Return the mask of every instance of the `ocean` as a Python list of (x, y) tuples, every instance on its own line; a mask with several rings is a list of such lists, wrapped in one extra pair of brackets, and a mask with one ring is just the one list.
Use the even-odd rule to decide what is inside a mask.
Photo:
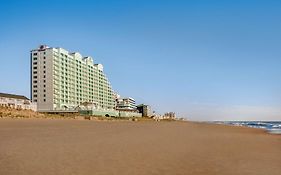
[(238, 126), (244, 126), (254, 128), (260, 128), (265, 130), (269, 133), (274, 134), (281, 134), (281, 121), (218, 121), (214, 123), (220, 124), (224, 124)]

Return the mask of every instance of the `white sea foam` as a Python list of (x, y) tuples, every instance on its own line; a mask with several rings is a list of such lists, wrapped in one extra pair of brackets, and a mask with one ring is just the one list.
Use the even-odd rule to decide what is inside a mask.
[(268, 129), (267, 131), (272, 134), (281, 134), (281, 129)]

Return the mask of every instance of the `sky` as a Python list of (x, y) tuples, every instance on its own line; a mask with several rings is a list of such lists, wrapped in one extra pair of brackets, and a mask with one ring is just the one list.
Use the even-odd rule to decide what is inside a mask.
[(76, 51), (85, 56), (92, 56), (95, 63), (100, 63), (104, 65), (104, 70), (114, 90), (124, 97), (132, 97), (139, 103), (150, 104), (157, 113), (175, 111), (178, 116), (193, 120), (281, 120), (281, 0), (275, 0), (184, 0), (81, 0), (50, 0), (46, 1), (32, 0), (25, 1), (19, 0), (0, 0), (0, 92), (20, 94), (30, 97), (30, 62), (29, 58), (30, 50), (35, 49), (41, 44), (45, 44), (51, 47), (61, 47), (72, 52)]

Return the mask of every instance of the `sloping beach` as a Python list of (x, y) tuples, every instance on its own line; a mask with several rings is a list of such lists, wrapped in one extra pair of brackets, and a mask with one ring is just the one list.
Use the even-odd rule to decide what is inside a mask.
[(263, 130), (231, 126), (185, 122), (140, 122), (118, 121), (94, 121), (35, 119), (0, 119), (0, 175), (49, 175), (53, 174), (66, 175), (118, 174), (122, 175), (143, 174), (173, 174), (194, 175), (198, 174), (211, 175), (235, 175), (239, 174), (256, 175), (281, 175), (281, 136), (267, 134)]

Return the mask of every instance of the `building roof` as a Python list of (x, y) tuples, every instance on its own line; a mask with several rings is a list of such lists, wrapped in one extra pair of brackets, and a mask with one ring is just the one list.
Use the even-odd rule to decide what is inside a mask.
[(17, 99), (30, 100), (26, 97), (21, 95), (10, 94), (4, 93), (0, 93), (0, 97), (13, 98)]
[(138, 107), (148, 106), (150, 105), (145, 104), (140, 104), (138, 105), (136, 106)]

